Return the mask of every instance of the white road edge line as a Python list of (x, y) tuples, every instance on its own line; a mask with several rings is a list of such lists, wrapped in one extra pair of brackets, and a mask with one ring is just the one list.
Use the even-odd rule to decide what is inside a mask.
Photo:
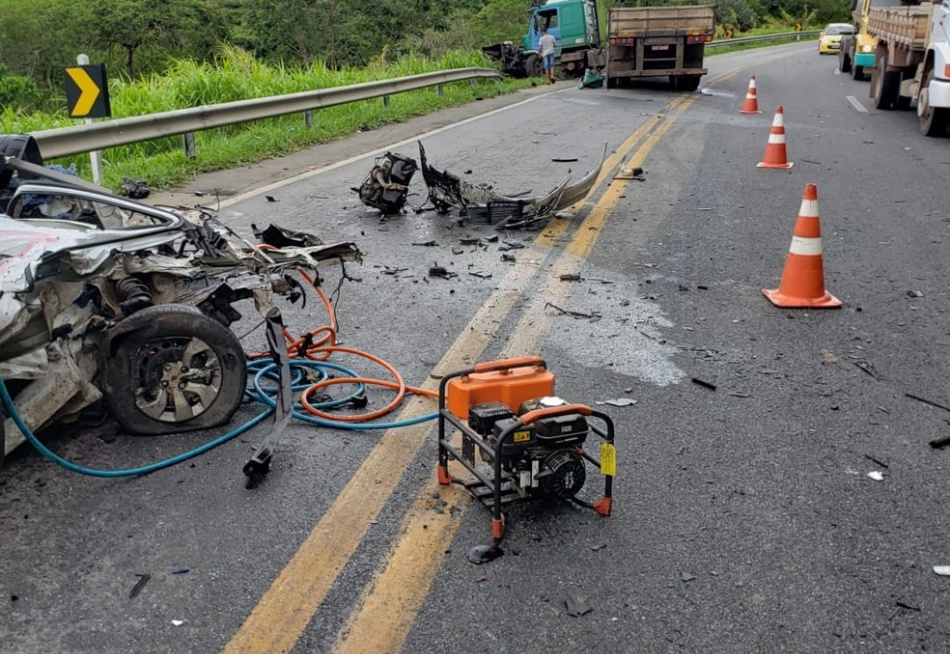
[(526, 99), (520, 102), (500, 108), (447, 125), (359, 155), (354, 156), (302, 174), (275, 182), (229, 198), (219, 203), (222, 208), (240, 203), (246, 200), (320, 174), (369, 158), (378, 156), (402, 146), (418, 140), (423, 137), (430, 137), (460, 126), (527, 104), (551, 94), (541, 94)]
[(845, 97), (854, 107), (858, 112), (867, 113), (868, 109), (858, 100), (853, 96), (850, 95)]

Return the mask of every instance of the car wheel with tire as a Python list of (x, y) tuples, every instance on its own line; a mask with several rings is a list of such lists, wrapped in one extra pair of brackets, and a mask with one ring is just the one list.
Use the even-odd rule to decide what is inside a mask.
[(230, 420), (242, 401), (247, 379), (245, 356), (242, 346), (231, 330), (194, 307), (172, 304), (144, 308), (119, 323), (104, 336), (102, 346), (102, 390), (106, 403), (121, 426), (130, 432), (147, 435), (165, 434), (205, 429), (223, 424)]

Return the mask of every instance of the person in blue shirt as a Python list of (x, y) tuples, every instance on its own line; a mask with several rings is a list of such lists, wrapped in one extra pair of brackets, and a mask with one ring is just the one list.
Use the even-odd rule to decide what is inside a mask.
[(542, 64), (544, 72), (549, 84), (555, 84), (554, 71), (554, 57), (556, 45), (555, 38), (547, 32), (547, 28), (542, 28), (539, 43), (539, 55), (542, 60)]

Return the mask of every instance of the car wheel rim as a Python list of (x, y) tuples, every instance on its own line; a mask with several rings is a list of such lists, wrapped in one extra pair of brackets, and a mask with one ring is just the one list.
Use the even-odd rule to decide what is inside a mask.
[(136, 408), (150, 418), (163, 422), (178, 423), (190, 420), (202, 414), (213, 404), (220, 391), (222, 376), (220, 363), (213, 349), (204, 341), (197, 337), (155, 339), (141, 346), (134, 354), (132, 371), (133, 375), (132, 391)]

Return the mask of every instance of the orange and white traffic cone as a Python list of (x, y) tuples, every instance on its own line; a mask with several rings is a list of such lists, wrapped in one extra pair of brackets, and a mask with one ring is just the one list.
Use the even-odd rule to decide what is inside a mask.
[(758, 107), (757, 99), (756, 82), (754, 74), (750, 79), (746, 97), (740, 113), (745, 114), (754, 114), (761, 113)]
[(786, 143), (784, 123), (784, 111), (783, 106), (779, 105), (773, 120), (767, 144), (764, 155), (763, 161), (757, 164), (757, 167), (763, 168), (782, 169), (790, 169), (795, 164), (787, 161)]
[(806, 184), (800, 209), (779, 287), (773, 290), (762, 290), (763, 294), (776, 306), (783, 308), (838, 308), (842, 305), (841, 301), (826, 291), (824, 284), (822, 248), (818, 208), (817, 185), (811, 183)]

